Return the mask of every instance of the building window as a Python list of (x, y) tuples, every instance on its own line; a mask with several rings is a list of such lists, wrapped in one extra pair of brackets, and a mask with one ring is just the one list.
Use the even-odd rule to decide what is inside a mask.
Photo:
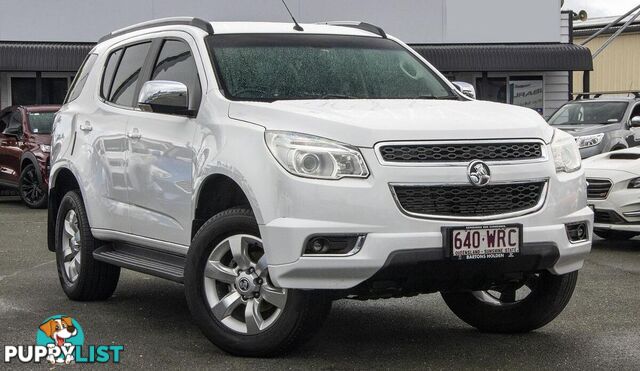
[(62, 104), (67, 93), (68, 85), (68, 78), (42, 78), (42, 96), (39, 104)]
[(509, 103), (516, 105), (533, 109), (542, 115), (544, 107), (544, 93), (543, 80), (541, 76), (516, 76), (509, 78)]
[(507, 98), (507, 77), (492, 77), (488, 78), (476, 78), (477, 95), (477, 99), (501, 103), (508, 103)]
[(477, 92), (477, 99), (516, 105), (532, 109), (542, 115), (544, 112), (544, 85), (542, 76), (509, 76), (505, 77), (478, 77), (474, 80)]
[(54, 104), (62, 104), (66, 95), (68, 87), (68, 77), (11, 77), (11, 105), (18, 105)]
[(37, 103), (36, 94), (36, 78), (22, 77), (11, 77), (11, 101), (13, 105), (33, 105)]

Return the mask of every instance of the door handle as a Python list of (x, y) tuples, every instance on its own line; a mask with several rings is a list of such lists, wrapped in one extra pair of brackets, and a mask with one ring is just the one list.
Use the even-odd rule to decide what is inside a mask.
[(89, 121), (85, 121), (85, 123), (81, 124), (80, 123), (79, 129), (86, 132), (89, 132), (93, 130), (91, 123)]
[(127, 136), (128, 138), (136, 140), (141, 138), (142, 136), (142, 135), (137, 128), (134, 128), (132, 131), (127, 133)]

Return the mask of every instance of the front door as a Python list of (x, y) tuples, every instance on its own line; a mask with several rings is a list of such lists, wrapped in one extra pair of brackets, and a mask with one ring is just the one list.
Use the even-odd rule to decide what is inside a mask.
[(640, 116), (640, 102), (634, 106), (629, 117), (629, 122), (628, 124), (632, 133), (627, 138), (627, 142), (630, 147), (636, 146), (640, 144), (640, 128), (636, 127), (631, 127), (631, 120), (635, 117)]
[(0, 124), (0, 126), (6, 125), (0, 137), (0, 183), (12, 186), (17, 186), (20, 174), (20, 162), (22, 154), (23, 120), (23, 116), (21, 110), (15, 110), (0, 118), (7, 124)]
[[(129, 202), (132, 233), (140, 236), (183, 245), (189, 245), (192, 219), (191, 210), (193, 187), (193, 163), (194, 155), (192, 144), (196, 122), (193, 117), (136, 111), (130, 115), (127, 127), (130, 144), (127, 169), (127, 178), (130, 182)], [(186, 85), (190, 99), (190, 109), (197, 110), (200, 103), (201, 87), (197, 68), (188, 42), (178, 39), (167, 39), (163, 42), (150, 74), (150, 80), (160, 80), (180, 82)]]

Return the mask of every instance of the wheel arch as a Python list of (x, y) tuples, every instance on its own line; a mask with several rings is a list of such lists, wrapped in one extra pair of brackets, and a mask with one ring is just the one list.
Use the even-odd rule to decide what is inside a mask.
[(240, 182), (228, 175), (220, 173), (215, 173), (204, 177), (195, 193), (191, 238), (193, 238), (202, 225), (209, 219), (218, 213), (233, 207), (246, 206), (250, 207), (256, 216), (257, 220), (260, 222), (259, 210), (256, 206), (255, 198), (251, 197), (251, 192), (242, 187)]
[(82, 197), (82, 192), (78, 178), (74, 171), (67, 167), (60, 167), (50, 174), (50, 183), (48, 203), (47, 243), (48, 249), (53, 252), (55, 249), (55, 232), (56, 220), (60, 203), (66, 193), (72, 190), (79, 190)]
[(36, 156), (31, 152), (24, 152), (21, 157), (20, 164), (20, 174), (27, 166), (32, 165), (36, 168), (36, 174), (38, 178), (38, 180), (42, 183), (44, 183), (43, 180)]

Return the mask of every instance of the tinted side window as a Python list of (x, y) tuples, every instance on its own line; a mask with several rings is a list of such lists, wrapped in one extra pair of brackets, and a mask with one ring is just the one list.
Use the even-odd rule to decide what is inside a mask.
[(190, 103), (188, 108), (195, 109), (199, 107), (201, 95), (201, 88), (196, 65), (192, 54), (188, 44), (182, 41), (174, 40), (166, 40), (163, 45), (153, 70), (151, 80), (163, 80), (180, 82), (186, 85), (188, 89)]
[(97, 58), (97, 54), (89, 54), (83, 63), (76, 75), (72, 83), (67, 96), (64, 102), (67, 103), (72, 101), (76, 99), (80, 94), (83, 88)]
[(4, 132), (8, 125), (9, 120), (11, 116), (11, 112), (8, 112), (6, 113), (0, 117), (0, 133)]
[(15, 135), (22, 135), (23, 131), (22, 125), (23, 121), (23, 117), (21, 112), (19, 111), (15, 111), (11, 116), (7, 127), (4, 132), (9, 133)]
[(122, 49), (120, 49), (111, 53), (108, 59), (103, 75), (101, 86), (101, 98), (108, 99), (110, 95), (110, 91), (112, 86), (114, 74), (121, 57), (122, 53)]
[(146, 43), (130, 46), (125, 49), (114, 78), (109, 98), (108, 100), (114, 103), (125, 106), (133, 106), (134, 95), (139, 77), (151, 43)]

